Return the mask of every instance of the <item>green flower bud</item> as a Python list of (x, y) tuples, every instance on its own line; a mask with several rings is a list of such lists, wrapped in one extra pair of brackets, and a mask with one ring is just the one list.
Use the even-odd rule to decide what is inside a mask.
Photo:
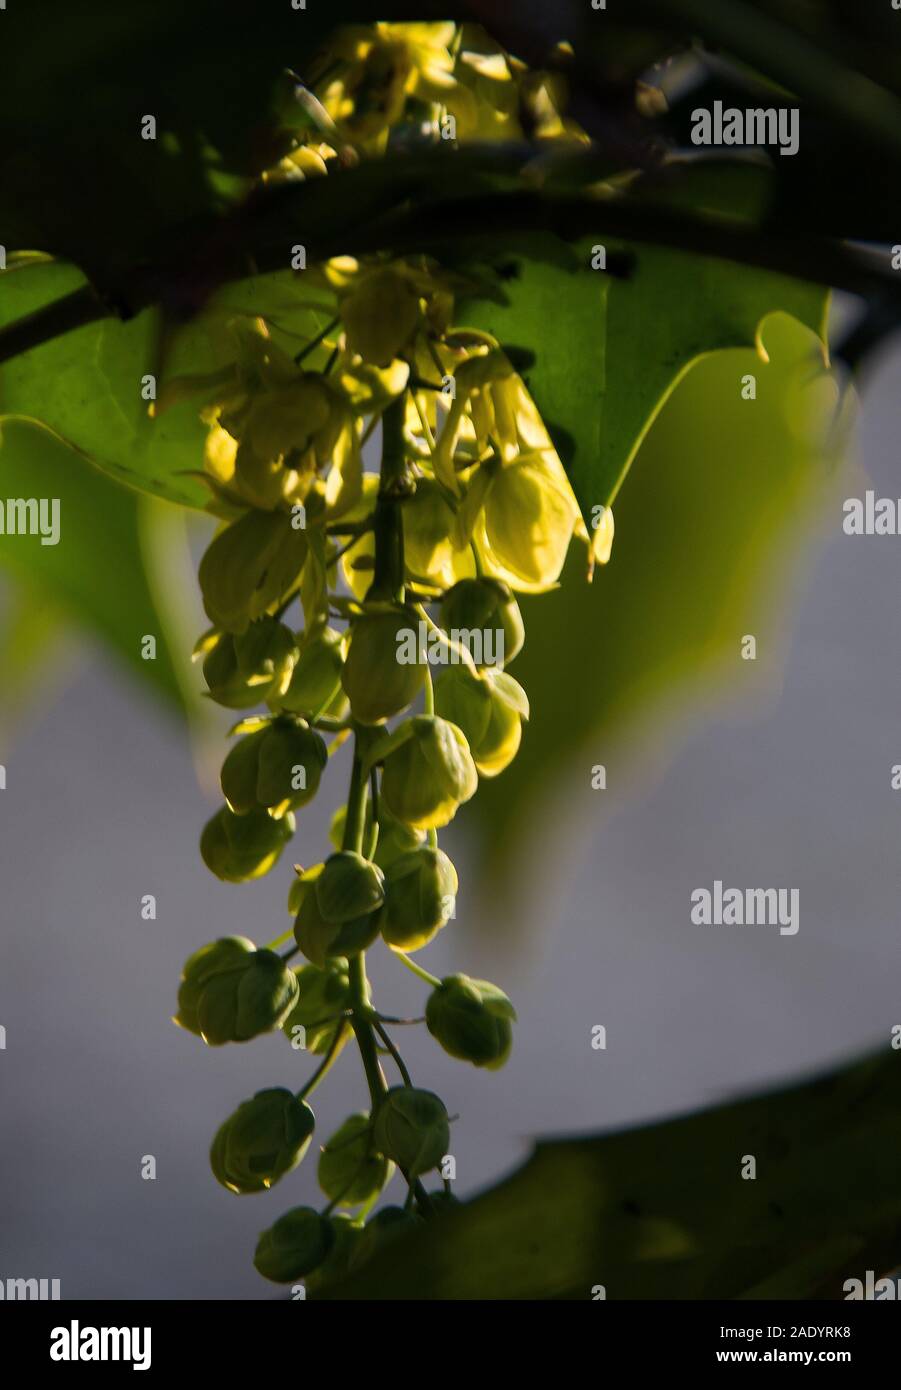
[(523, 718), (528, 718), (528, 702), (524, 690), (510, 675), (502, 671), (488, 669), (479, 677), (463, 665), (448, 668), (435, 685), (435, 708), (439, 715), (454, 722), (464, 732), (479, 774), (486, 777), (497, 775), (513, 760), (521, 742)]
[(331, 1221), (309, 1207), (297, 1207), (288, 1211), (260, 1236), (254, 1258), (254, 1266), (263, 1277), (279, 1283), (289, 1283), (307, 1276), (322, 1265), (330, 1253), (335, 1243), (335, 1232)]
[(308, 1292), (313, 1292), (345, 1275), (350, 1269), (355, 1252), (359, 1245), (364, 1233), (362, 1228), (356, 1224), (353, 1217), (345, 1213), (336, 1213), (329, 1216), (335, 1239), (331, 1249), (324, 1262), (306, 1278), (305, 1283)]
[[(300, 902), (294, 932), (297, 943), (310, 961), (322, 969), (330, 957), (355, 955), (369, 946), (378, 934), (378, 909), (383, 901), (382, 872), (359, 855), (333, 855), (326, 864), (316, 866), (302, 874), (302, 882), (306, 887)], [(319, 882), (333, 860), (338, 862), (328, 875), (324, 897), (329, 916), (323, 912), (318, 894)], [(358, 907), (363, 909), (355, 916), (345, 916)]]
[(418, 479), (415, 491), (405, 502), (402, 512), (405, 568), (410, 579), (444, 588), (451, 586), (461, 574), (461, 564), (469, 566), (463, 573), (471, 572), (472, 560), (468, 544), (462, 551), (455, 543), (455, 514), (438, 484), (430, 479)]
[(363, 272), (350, 290), (342, 299), (340, 311), (344, 325), (348, 349), (368, 362), (381, 367), (387, 366), (402, 350), (413, 334), (420, 318), (419, 300), (415, 291), (404, 276), (393, 267), (383, 266)]
[(455, 724), (439, 717), (422, 715), (414, 717), (401, 727), (406, 738), (386, 755), (381, 786), (382, 798), (390, 813), (408, 825), (424, 829), (443, 827), (452, 819), (459, 805), (475, 793), (478, 781), (476, 769), (465, 736)]
[(271, 724), (260, 747), (257, 792), (258, 804), (271, 808), (274, 814), (303, 806), (315, 796), (328, 755), (324, 739), (301, 719), (288, 719), (280, 717)]
[(449, 857), (440, 849), (422, 845), (408, 852), (393, 862), (386, 875), (384, 907), (380, 916), (380, 932), (388, 944), (402, 951), (416, 950), (428, 943), (452, 916), (458, 883), (456, 871)]
[[(295, 970), (298, 986), (298, 999), (281, 1027), (292, 1043), (302, 1038), (306, 1050), (317, 1055), (326, 1053), (334, 1040), (335, 1034), (344, 1024), (340, 1016), (349, 1006), (348, 961), (342, 957), (327, 960), (323, 969), (311, 964)], [(301, 1034), (295, 1031), (301, 1027), (305, 1031)]]
[(299, 655), (286, 689), (268, 702), (273, 706), (313, 718), (317, 717), (343, 695), (341, 680), (346, 648), (346, 637), (328, 626), (299, 641)]
[(315, 1123), (313, 1111), (284, 1087), (261, 1090), (244, 1103), (221, 1125), (212, 1142), (210, 1160), (214, 1176), (224, 1186), (237, 1194), (248, 1194), (268, 1189), (300, 1162), (309, 1146)]
[(379, 1104), (374, 1116), (373, 1137), (377, 1149), (395, 1162), (408, 1177), (412, 1178), (437, 1167), (446, 1153), (449, 1145), (449, 1123), (446, 1108), (438, 1096), (429, 1091), (403, 1086), (391, 1088)]
[[(519, 606), (508, 585), (499, 580), (488, 578), (462, 579), (444, 597), (441, 608), (441, 626), (448, 631), (454, 630), (458, 633), (484, 632), (498, 632), (503, 635), (502, 658), (490, 664), (507, 666), (521, 650), (524, 642), (524, 627)], [(457, 639), (471, 651), (470, 643), (460, 635)], [(499, 644), (495, 638), (491, 650), (498, 653)]]
[(354, 851), (339, 851), (326, 861), (321, 875), (317, 878), (315, 888), (319, 908), (323, 917), (330, 922), (343, 923), (377, 910), (384, 901), (384, 875), (376, 865)]
[(388, 1206), (378, 1211), (366, 1225), (352, 1252), (349, 1264), (349, 1271), (356, 1270), (371, 1259), (377, 1250), (408, 1232), (416, 1229), (424, 1225), (422, 1217), (415, 1213), (396, 1206)]
[(325, 741), (302, 720), (281, 715), (260, 729), (241, 738), (230, 751), (223, 764), (221, 775), (222, 790), (231, 808), (241, 816), (256, 809), (267, 809), (277, 818), (307, 803), (316, 793), (328, 757)]
[(450, 1056), (493, 1070), (500, 1068), (508, 1057), (512, 1044), (511, 1022), (517, 1017), (513, 1005), (502, 991), (488, 982), (457, 974), (445, 978), (429, 997), (426, 1008), (427, 1028)]
[(234, 633), (244, 633), (250, 622), (263, 615), (270, 606), (282, 600), (299, 578), (307, 556), (307, 540), (303, 529), (294, 529), (292, 515), (286, 512), (250, 511), (217, 534), (200, 562), (199, 577), (206, 612), (216, 626)]
[(220, 1045), (230, 1041), (242, 1042), (279, 1027), (298, 999), (297, 978), (277, 954), (265, 949), (257, 950), (250, 940), (240, 937), (228, 937), (207, 945), (192, 955), (185, 964), (178, 994), (178, 1009), (175, 1022), (201, 1037), (210, 1045)]
[(241, 882), (261, 877), (273, 867), (294, 830), (294, 819), (290, 813), (276, 819), (263, 810), (255, 810), (243, 815), (237, 815), (225, 805), (207, 823), (201, 835), (200, 846), (202, 858), (211, 872), (224, 881)]
[(394, 1165), (373, 1147), (371, 1117), (365, 1112), (359, 1112), (348, 1117), (322, 1149), (318, 1165), (317, 1176), (320, 1187), (330, 1200), (347, 1207), (356, 1206), (377, 1196), (389, 1182), (394, 1172)]
[(266, 700), (276, 700), (288, 686), (297, 656), (295, 640), (286, 626), (268, 615), (252, 622), (243, 634), (220, 633), (211, 644), (205, 638), (200, 649), (205, 652), (203, 672), (211, 698), (219, 704), (231, 709), (248, 709)]
[[(407, 609), (363, 613), (352, 625), (350, 646), (342, 677), (344, 689), (349, 698), (354, 719), (364, 724), (378, 724), (400, 713), (414, 701), (424, 683), (425, 667), (418, 657), (418, 618)], [(402, 639), (413, 633), (414, 650)]]

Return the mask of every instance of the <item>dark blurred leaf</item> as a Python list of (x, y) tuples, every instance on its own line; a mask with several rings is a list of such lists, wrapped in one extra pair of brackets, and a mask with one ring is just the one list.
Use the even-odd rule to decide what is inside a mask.
[[(54, 611), (62, 613), (86, 635), (99, 639), (139, 680), (172, 706), (182, 706), (182, 695), (173, 660), (144, 569), (142, 554), (142, 521), (139, 510), (149, 504), (135, 494), (111, 482), (43, 429), (18, 421), (4, 421), (0, 438), (0, 489), (3, 498), (59, 499), (60, 530), (58, 545), (42, 545), (37, 535), (0, 535), (0, 564), (30, 589), (46, 595)], [(142, 660), (140, 647), (145, 634), (157, 637), (156, 660)]]
[[(334, 25), (387, 17), (373, 0), (346, 0), (339, 11), (310, 1), (305, 9), (295, 9), (289, 0), (191, 0), (159, 0), (139, 12), (117, 0), (87, 0), (77, 5), (58, 2), (8, 5), (3, 14), (0, 126), (3, 130), (3, 239), (8, 248), (45, 250), (75, 261), (105, 284), (114, 283), (120, 267), (157, 257), (173, 230), (218, 209), (240, 190), (221, 178), (222, 171), (256, 172), (272, 159), (277, 131), (272, 119), (272, 95), (286, 66), (300, 72)], [(388, 6), (406, 18), (447, 17), (433, 0)], [(148, 113), (157, 118), (158, 140), (141, 139), (141, 119)]]
[[(887, 1045), (882, 1053), (809, 1082), (674, 1120), (596, 1138), (540, 1142), (527, 1164), (505, 1182), (379, 1252), (363, 1270), (316, 1296), (340, 1299), (593, 1299), (600, 1284), (609, 1299), (734, 1299), (751, 1295), (787, 1299), (839, 1296), (845, 1277), (863, 1278), (868, 1267), (883, 1272), (901, 1259), (901, 1200), (896, 1159), (901, 1137), (901, 1056)], [(748, 1156), (756, 1160), (756, 1178), (741, 1177)]]

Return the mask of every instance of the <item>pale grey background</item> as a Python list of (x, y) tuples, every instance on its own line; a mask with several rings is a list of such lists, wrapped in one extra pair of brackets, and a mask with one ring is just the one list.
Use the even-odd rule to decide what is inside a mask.
[[(453, 1128), (461, 1194), (495, 1179), (523, 1158), (531, 1134), (615, 1126), (694, 1106), (882, 1043), (900, 1017), (898, 919), (901, 795), (890, 792), (890, 766), (901, 761), (901, 538), (844, 538), (837, 512), (833, 538), (817, 556), (793, 635), (781, 696), (749, 720), (719, 711), (696, 728), (659, 781), (624, 799), (599, 833), (574, 842), (568, 823), (556, 830), (567, 873), (539, 891), (514, 953), (495, 941), (490, 904), (471, 919), (464, 841), (447, 836), (463, 877), (457, 934), (447, 930), (422, 958), (436, 974), (449, 967), (500, 980), (513, 996), (521, 1015), (512, 1060), (501, 1074), (485, 1074), (449, 1061), (420, 1029), (403, 1030), (404, 1049), (416, 1077), (441, 1092), (460, 1117)], [(283, 926), (289, 859), (266, 881), (236, 889), (214, 881), (196, 855), (196, 835), (211, 806), (191, 776), (187, 744), (99, 657), (91, 656), (61, 701), (34, 722), (8, 758), (9, 788), (0, 797), (0, 1021), (8, 1031), (1, 1057), (0, 1276), (60, 1277), (67, 1298), (271, 1298), (281, 1294), (256, 1276), (250, 1262), (257, 1233), (288, 1206), (315, 1197), (313, 1161), (261, 1198), (235, 1198), (216, 1186), (207, 1167), (207, 1144), (219, 1121), (258, 1086), (301, 1083), (309, 1063), (279, 1036), (216, 1051), (169, 1024), (179, 965), (192, 948), (218, 934), (245, 933), (263, 944)], [(717, 878), (740, 885), (797, 886), (801, 892), (801, 932), (793, 939), (762, 929), (690, 929), (686, 909), (690, 889)], [(901, 435), (900, 352), (884, 359), (869, 387), (862, 427), (863, 462), (877, 491), (901, 496), (897, 443)], [(366, 1096), (355, 1053), (350, 1047), (315, 1102), (323, 1135)], [(372, 967), (378, 1000), (397, 1012), (421, 1008), (422, 988), (380, 952)], [(345, 768), (305, 814), (293, 857), (319, 858)], [(571, 809), (589, 817), (596, 806), (581, 774), (573, 774)], [(158, 921), (140, 921), (139, 897), (157, 894)], [(609, 1029), (606, 1054), (588, 1046), (592, 1022)], [(139, 1177), (144, 1153), (157, 1157), (157, 1181)]]

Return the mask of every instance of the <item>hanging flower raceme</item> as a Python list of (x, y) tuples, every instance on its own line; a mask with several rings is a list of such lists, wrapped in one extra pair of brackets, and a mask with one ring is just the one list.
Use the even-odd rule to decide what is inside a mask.
[[(261, 1233), (253, 1262), (265, 1278), (324, 1290), (451, 1202), (450, 1119), (443, 1099), (414, 1083), (392, 1036), (396, 1023), (423, 1023), (445, 1054), (493, 1072), (510, 1056), (516, 1011), (500, 988), (462, 974), (432, 977), (418, 957), (457, 916), (458, 872), (437, 839), (484, 779), (502, 775), (520, 749), (530, 712), (526, 692), (507, 670), (526, 640), (517, 594), (542, 592), (558, 585), (573, 536), (590, 541), (565, 469), (526, 384), (494, 337), (455, 323), (457, 304), (482, 298), (483, 274), (427, 256), (385, 252), (356, 258), (344, 254), (279, 278), (279, 310), (264, 318), (216, 318), (216, 342), (227, 360), (209, 373), (167, 381), (158, 407), (193, 398), (207, 429), (202, 473), (219, 526), (199, 564), (200, 589), (211, 627), (196, 646), (210, 700), (242, 714), (219, 775), (224, 801), (202, 829), (199, 851), (210, 872), (227, 883), (250, 883), (274, 869), (293, 835), (301, 849), (274, 942), (260, 949), (244, 936), (214, 941), (188, 957), (179, 988), (177, 1023), (214, 1046), (277, 1031), (315, 1064), (301, 1089), (274, 1083), (237, 1106), (216, 1131), (209, 1158), (215, 1179), (234, 1194), (256, 1194), (288, 1178), (308, 1150), (315, 1123), (308, 1099), (350, 1043), (357, 1043), (371, 1102), (345, 1120), (322, 1147), (316, 1173), (325, 1208), (293, 1207)], [(344, 29), (310, 68), (310, 89), (295, 84), (295, 145), (262, 179), (268, 185), (329, 177), (401, 139), (579, 139), (565, 121), (563, 80), (530, 71), (471, 25), (412, 23)], [(373, 1002), (365, 960), (372, 947), (405, 964), (429, 989), (423, 1018), (396, 1019)], [(307, 809), (345, 742), (352, 744), (348, 795), (331, 820), (329, 848), (314, 846)], [(407, 1204), (370, 1213), (397, 1169), (408, 1186)], [(591, 562), (609, 558), (613, 515), (605, 511), (590, 540)], [(381, 472), (364, 472), (364, 444), (382, 438)]]

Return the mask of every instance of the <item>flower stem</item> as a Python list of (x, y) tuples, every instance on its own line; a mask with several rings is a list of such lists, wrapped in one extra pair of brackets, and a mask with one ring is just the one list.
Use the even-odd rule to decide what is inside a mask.
[[(365, 952), (360, 952), (349, 961), (349, 994), (352, 1013), (352, 1026), (360, 1051), (372, 1103), (373, 1110), (387, 1088), (378, 1060), (377, 1046), (369, 1015), (371, 1007), (365, 965)], [(342, 847), (344, 851), (362, 852), (367, 798), (367, 784), (363, 775), (359, 739), (357, 735), (355, 746)]]
[(400, 510), (401, 501), (409, 490), (406, 468), (404, 434), (406, 394), (402, 394), (387, 407), (382, 416), (383, 445), (379, 492), (376, 501), (374, 524), (375, 554), (373, 579), (366, 598), (404, 602), (404, 561), (403, 532)]
[(381, 1023), (374, 1022), (374, 1029), (392, 1057), (401, 1075), (405, 1086), (412, 1088), (413, 1084), (408, 1070), (399, 1052)]
[(394, 955), (403, 962), (405, 966), (426, 983), (434, 987), (440, 986), (441, 982), (438, 978), (432, 975), (417, 963), (411, 960), (405, 953), (395, 950)]
[(343, 1040), (347, 1035), (348, 1024), (342, 1024), (336, 1031), (332, 1041), (323, 1060), (305, 1084), (297, 1094), (297, 1099), (301, 1101), (311, 1094), (324, 1078), (339, 1055)]
[(325, 338), (337, 328), (341, 319), (336, 317), (326, 324), (326, 326), (299, 351), (294, 358), (295, 365), (301, 364), (311, 352), (323, 342)]

